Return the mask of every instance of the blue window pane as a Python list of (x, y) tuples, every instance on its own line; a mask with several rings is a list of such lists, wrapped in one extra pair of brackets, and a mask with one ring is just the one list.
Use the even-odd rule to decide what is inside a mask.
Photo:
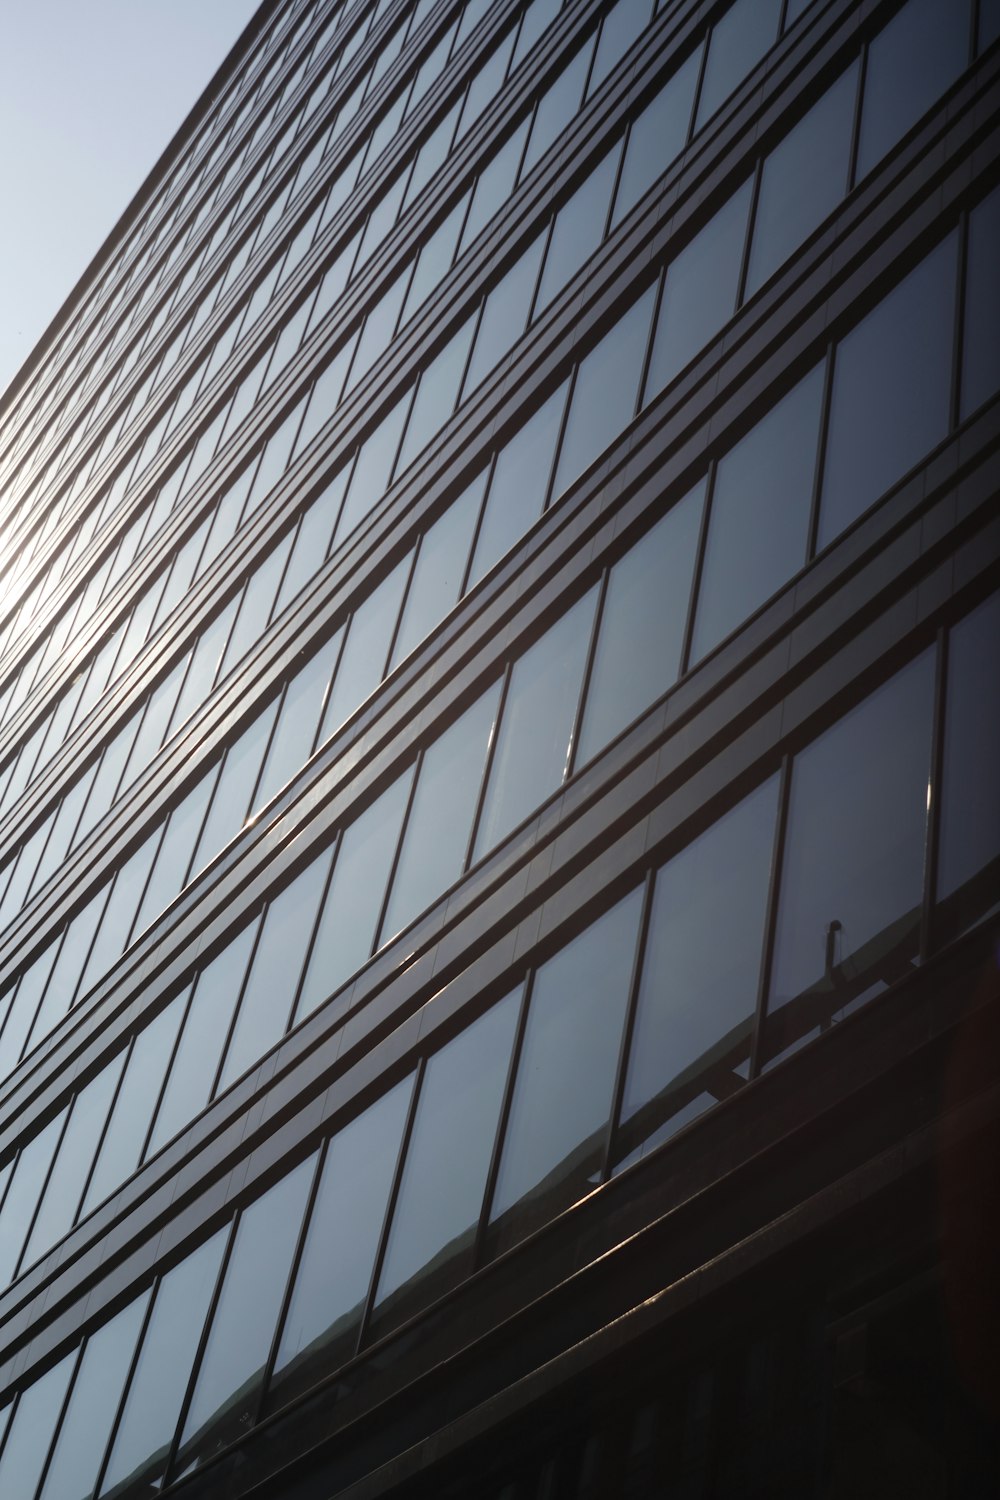
[(77, 1351), (74, 1350), (22, 1393), (12, 1419), (0, 1461), (0, 1495), (29, 1499), (34, 1495), (58, 1421), (61, 1407), (76, 1364)]
[(554, 494), (558, 495), (591, 464), (631, 421), (635, 413), (656, 288), (650, 287), (580, 363), (573, 388), (570, 407), (555, 480)]
[(577, 764), (585, 763), (673, 684), (679, 669), (705, 485), (701, 483), (669, 511), (612, 569), (609, 578), (579, 742)]
[[(464, 228), (459, 225), (461, 236), (461, 254), (465, 252), (486, 225), (507, 201), (515, 187), (531, 121), (527, 118), (513, 133), (480, 173), (476, 183)], [(442, 269), (440, 275), (450, 262), (437, 257)]]
[(576, 115), (581, 105), (583, 93), (593, 49), (592, 44), (585, 44), (549, 87), (539, 101), (534, 118), (521, 172), (522, 179), (557, 139)]
[(747, 1077), (752, 1029), (755, 1015), (778, 796), (776, 776), (730, 810), (657, 873), (623, 1102), (617, 1153), (620, 1166), (639, 1158), (712, 1104), (728, 1096)]
[(484, 470), (426, 533), (421, 541), (402, 616), (393, 649), (392, 669), (405, 659), (458, 601), (489, 471)]
[(817, 458), (824, 369), (819, 365), (782, 400), (718, 463), (692, 645), (692, 662), (704, 656), (805, 564), (811, 504)]
[(951, 630), (948, 653), (947, 700), (938, 873), (938, 898), (954, 897), (953, 905), (967, 918), (980, 915), (994, 906), (1000, 894), (1000, 777), (997, 773), (1000, 757), (1000, 594), (993, 596)]
[(1000, 0), (980, 0), (978, 51), (982, 52), (1000, 37)]
[(969, 223), (961, 404), (962, 418), (968, 416), (1000, 389), (1000, 276), (997, 269), (1000, 264), (1000, 189), (996, 189), (971, 214)]
[(437, 435), (455, 410), (475, 329), (475, 317), (470, 317), (422, 372), (401, 447), (397, 472), (402, 473), (411, 462)]
[(534, 317), (538, 315), (563, 288), (603, 241), (621, 148), (616, 147), (598, 164), (557, 213), (552, 229)]
[(58, 1146), (66, 1116), (65, 1108), (21, 1149), (0, 1213), (0, 1287), (5, 1287), (14, 1275), (37, 1203)]
[(862, 179), (930, 107), (967, 66), (970, 34), (969, 0), (910, 0), (871, 42), (867, 62), (856, 178)]
[(687, 138), (701, 58), (701, 48), (691, 54), (632, 123), (629, 131), (622, 170), (615, 201), (612, 222), (617, 223), (631, 209), (662, 174), (681, 151)]
[(648, 401), (670, 383), (732, 316), (735, 306), (752, 187), (749, 179), (668, 266), (664, 292), (659, 312), (644, 402)]
[(653, 8), (649, 0), (618, 0), (617, 4), (606, 14), (602, 25), (593, 67), (588, 84), (588, 95), (593, 94), (648, 24)]
[(385, 493), (394, 465), (397, 450), (413, 393), (407, 393), (389, 412), (362, 445), (356, 461), (343, 507), (337, 526), (334, 541), (337, 545), (349, 535)]
[(357, 609), (349, 624), (346, 642), (342, 652), (324, 714), (317, 743), (322, 743), (344, 723), (376, 688), (382, 680), (410, 566), (410, 557), (402, 560)]
[(191, 863), (192, 877), (200, 872), (236, 835), (242, 827), (250, 809), (250, 800), (280, 704), (277, 699), (263, 709), (227, 750), (210, 808)]
[(736, 0), (713, 28), (709, 40), (709, 52), (699, 102), (696, 129), (700, 129), (759, 61), (777, 39), (782, 0)]
[(934, 666), (932, 654), (926, 652), (855, 708), (797, 756), (793, 764), (787, 831), (782, 865), (769, 1012), (767, 1052), (769, 1059), (798, 1045), (910, 970), (920, 923), (928, 797)]
[(337, 632), (332, 639), (319, 648), (289, 682), (281, 705), (275, 730), (253, 799), (256, 808), (262, 808), (295, 774), (310, 756), (316, 739), (320, 716), (341, 643), (341, 633)]
[(544, 236), (540, 236), (520, 256), (486, 298), (463, 391), (463, 399), (467, 398), (510, 349), (525, 329), (535, 290), (544, 246)]
[(400, 319), (401, 328), (432, 292), (449, 268), (452, 262), (465, 215), (467, 199), (463, 199), (448, 215), (421, 248)]
[(765, 160), (754, 221), (753, 235), (745, 295), (750, 297), (813, 231), (837, 205), (847, 190), (853, 120), (859, 68), (857, 64), (847, 70)]
[(958, 239), (954, 233), (926, 258), (837, 346), (819, 526), (819, 547), (824, 546), (843, 531), (948, 432)]

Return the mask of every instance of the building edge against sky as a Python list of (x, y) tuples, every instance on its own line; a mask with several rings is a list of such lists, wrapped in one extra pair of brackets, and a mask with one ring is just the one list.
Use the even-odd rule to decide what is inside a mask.
[(998, 1477), (995, 1285), (1000, 682), (1000, 7), (995, 0), (295, 0), (263, 7), (0, 408), (0, 1495), (52, 1500), (173, 1493), (191, 1496), (983, 1495)]

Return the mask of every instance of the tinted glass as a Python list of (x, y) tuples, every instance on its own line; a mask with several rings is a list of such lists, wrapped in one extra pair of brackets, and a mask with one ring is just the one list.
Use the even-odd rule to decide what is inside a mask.
[(522, 1237), (598, 1183), (603, 1169), (607, 1129), (632, 970), (641, 906), (641, 892), (636, 890), (536, 971), (490, 1217), (489, 1248), (494, 1253)]
[(839, 203), (848, 188), (851, 142), (859, 66), (850, 67), (788, 134), (764, 162), (755, 215), (745, 296), (753, 294)]
[(978, 48), (980, 52), (984, 50), (1000, 37), (1000, 0), (980, 0)]
[(411, 398), (409, 393), (395, 405), (364, 443), (359, 452), (337, 528), (335, 539), (337, 543), (346, 538), (382, 497), (388, 484)]
[(927, 652), (857, 706), (798, 756), (793, 765), (772, 974), (768, 1050), (769, 1057), (810, 1037), (872, 993), (908, 971), (917, 939), (923, 886), (924, 845), (927, 814), (934, 662)]
[(320, 717), (333, 669), (339, 653), (341, 636), (339, 631), (331, 640), (317, 650), (291, 680), (282, 701), (275, 730), (253, 799), (255, 808), (263, 807), (292, 777), (310, 756), (316, 737)]
[(334, 1137), (328, 1148), (269, 1388), (269, 1406), (289, 1400), (353, 1354), (369, 1286), (413, 1084), (412, 1076), (395, 1088)]
[(870, 44), (867, 62), (857, 172), (859, 181), (889, 151), (967, 65), (970, 34), (969, 0), (909, 0)]
[(384, 579), (356, 610), (349, 624), (346, 640), (323, 717), (318, 743), (322, 743), (347, 719), (374, 690), (382, 680), (411, 562), (408, 556)]
[(367, 316), (348, 379), (347, 389), (351, 389), (367, 372), (387, 347), (394, 333), (409, 279), (409, 269), (390, 286)]
[(1000, 889), (997, 866), (1000, 852), (1000, 698), (1000, 595), (993, 596), (953, 629), (949, 638), (946, 721), (938, 873), (938, 897), (957, 896), (956, 905), (978, 914), (994, 906)]
[(448, 269), (452, 262), (465, 215), (467, 200), (463, 199), (450, 213), (421, 248), (402, 314), (401, 323), (405, 323), (423, 303)]
[(455, 604), (459, 598), (473, 536), (489, 472), (484, 470), (428, 531), (421, 540), (392, 654), (392, 667), (406, 658)]
[(475, 317), (469, 318), (422, 373), (400, 453), (398, 469), (400, 473), (431, 440), (450, 417), (456, 406), (475, 327)]
[(520, 991), (513, 992), (431, 1058), (427, 1064), (375, 1300), (370, 1336), (380, 1337), (426, 1302), (440, 1295), (471, 1269), (470, 1256), (479, 1220), (517, 1019)]
[(1000, 278), (996, 271), (1000, 261), (1000, 189), (996, 189), (970, 216), (966, 278), (961, 410), (964, 418), (993, 395), (1000, 387)]
[(0, 1491), (4, 1496), (29, 1498), (35, 1493), (48, 1452), (64, 1398), (76, 1363), (77, 1351), (75, 1350), (22, 1393), (14, 1413), (0, 1460)]
[(586, 43), (541, 97), (534, 118), (521, 172), (522, 178), (558, 138), (579, 110), (593, 49), (592, 44)]
[(701, 483), (669, 511), (611, 570), (601, 619), (577, 754), (577, 764), (584, 764), (672, 684), (678, 673), (690, 595), (696, 546), (705, 486)]
[(734, 311), (752, 185), (748, 181), (718, 212), (669, 265), (655, 333), (649, 375), (644, 396), (647, 402), (683, 369), (728, 320)]
[(230, 673), (262, 636), (266, 628), (294, 539), (291, 532), (268, 553), (249, 579), (219, 673), (220, 680)]
[(81, 1500), (92, 1493), (131, 1363), (149, 1299), (148, 1291), (138, 1298), (88, 1338), (41, 1495), (41, 1500)]
[(429, 746), (422, 761), (380, 940), (387, 941), (440, 895), (462, 874), (499, 698), (499, 682)]
[(285, 1177), (241, 1214), (178, 1450), (175, 1471), (184, 1473), (245, 1433), (253, 1423), (267, 1361), (316, 1164), (315, 1155)]
[[(460, 220), (456, 235), (461, 231), (461, 249), (463, 253), (508, 199), (515, 185), (531, 121), (525, 120), (487, 164), (480, 173), (473, 192), (467, 219), (463, 228)], [(437, 280), (450, 262), (442, 257)], [(421, 268), (425, 257), (421, 252)]]
[(7, 1191), (0, 1217), (0, 1286), (5, 1286), (14, 1274), (37, 1203), (58, 1146), (66, 1115), (65, 1109), (22, 1148)]
[(692, 662), (705, 655), (805, 564), (821, 414), (823, 367), (819, 365), (783, 399), (720, 461), (716, 472), (692, 647)]
[(559, 457), (554, 492), (557, 496), (591, 464), (631, 421), (635, 413), (656, 288), (650, 287), (579, 364), (573, 388), (565, 433)]
[(957, 250), (956, 236), (952, 234), (883, 299), (864, 321), (841, 341), (836, 350), (819, 529), (819, 547), (826, 545), (862, 513), (948, 432)]
[(190, 866), (192, 875), (197, 874), (240, 830), (248, 813), (252, 793), (280, 703), (277, 699), (262, 710), (227, 750), (213, 798)]
[(490, 292), (486, 299), (463, 391), (463, 399), (468, 396), (511, 348), (526, 326), (537, 282), (545, 240), (543, 235), (524, 251), (502, 279)]
[(648, 23), (653, 7), (648, 0), (618, 0), (617, 4), (608, 12), (603, 21), (593, 66), (588, 84), (588, 94), (592, 94), (629, 48)]
[(636, 1159), (710, 1105), (726, 1097), (746, 1078), (757, 998), (778, 792), (776, 776), (731, 810), (660, 870), (656, 877), (617, 1145), (620, 1164)]
[(535, 312), (536, 317), (563, 288), (603, 241), (621, 148), (615, 147), (592, 171), (557, 213), (552, 229)]
[(641, 198), (679, 153), (687, 139), (701, 56), (700, 47), (677, 70), (632, 123), (629, 131), (613, 215), (613, 222), (619, 221)]
[(713, 28), (709, 40), (709, 52), (698, 106), (697, 129), (703, 125), (763, 56), (777, 38), (781, 9), (781, 0), (736, 0)]
[(166, 1274), (158, 1288), (100, 1491), (104, 1497), (158, 1488), (220, 1266), (228, 1231), (228, 1226)]
[(475, 858), (488, 852), (559, 786), (567, 770), (584, 666), (596, 602), (596, 590), (589, 591), (513, 665), (476, 840)]
[(132, 941), (145, 930), (165, 909), (182, 888), (218, 775), (218, 768), (213, 766), (171, 813), (133, 926)]

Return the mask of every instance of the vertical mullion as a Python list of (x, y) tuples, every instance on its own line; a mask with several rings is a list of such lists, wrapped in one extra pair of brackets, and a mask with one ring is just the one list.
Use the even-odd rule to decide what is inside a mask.
[(965, 317), (967, 290), (967, 270), (970, 230), (970, 218), (968, 210), (963, 210), (958, 229), (958, 257), (956, 281), (952, 363), (949, 406), (949, 431), (954, 432), (959, 425), (961, 417), (961, 392), (964, 355)]
[(650, 869), (645, 876), (640, 917), (632, 963), (625, 1017), (606, 1132), (604, 1152), (600, 1181), (605, 1183), (610, 1178), (614, 1157), (614, 1152), (631, 1048), (649, 929), (656, 872)]
[(577, 753), (582, 726), (599, 639), (612, 566), (606, 566), (602, 571), (598, 586), (598, 595), (578, 699), (572, 723), (569, 749), (565, 774), (562, 779), (562, 785), (575, 774)]
[(778, 24), (777, 33), (779, 38), (784, 35), (787, 19), (788, 4), (790, 0), (782, 0)]
[[(483, 320), (489, 293), (488, 291), (481, 297), (475, 317), (475, 328), (466, 355), (457, 389), (456, 399), (452, 410), (446, 417), (439, 433), (447, 422), (462, 405), (466, 397), (465, 386), (474, 355), (476, 344)], [(413, 410), (411, 406), (407, 425), (412, 418)]]
[(371, 1318), (375, 1296), (377, 1291), (413, 1129), (416, 1114), (420, 1101), (426, 1069), (426, 1056), (422, 1056), (417, 1065), (416, 1076), (407, 1113), (392, 1181), (381, 1228), (364, 1307), (354, 1348), (354, 1358), (363, 1349)]
[(491, 1205), (494, 1196), (522, 1050), (529, 1008), (533, 992), (536, 967), (531, 967), (522, 983), (523, 990), (495, 1136), (485, 1183), (482, 1203), (472, 1249), (471, 1265), (473, 1272), (481, 1264)]
[(749, 1080), (758, 1077), (761, 1067), (763, 1043), (763, 1031), (767, 1018), (767, 1006), (773, 962), (773, 952), (781, 887), (782, 868), (790, 798), (793, 757), (787, 752), (782, 759), (778, 800), (761, 954), (761, 961), (750, 1055)]
[(490, 489), (495, 471), (499, 450), (494, 450), (489, 459), (483, 492), (466, 559), (461, 576), (457, 599), (460, 600), (464, 598), (468, 589), (472, 566), (486, 511)]
[(849, 152), (849, 161), (847, 179), (847, 191), (850, 192), (856, 185), (860, 140), (863, 112), (869, 49), (867, 39), (862, 46), (859, 57), (859, 68), (857, 89)]
[(469, 869), (472, 860), (496, 751), (496, 747), (500, 736), (514, 664), (509, 662), (505, 668), (496, 715), (488, 747), (481, 784), (477, 798), (468, 841), (462, 865), (463, 874)]
[(825, 365), (821, 398), (819, 428), (808, 527), (805, 563), (811, 561), (816, 556), (823, 485), (835, 370), (836, 344), (831, 342), (824, 355)]
[(392, 630), (379, 681), (384, 681), (389, 671), (402, 621), (415, 576), (421, 552), (425, 541), (426, 533), (421, 533), (412, 549), (411, 560), (400, 603)]
[(921, 964), (927, 963), (934, 949), (937, 876), (940, 844), (944, 749), (945, 741), (950, 635), (942, 626), (937, 633), (936, 647), (934, 711), (932, 727), (929, 802), (925, 830), (925, 849), (919, 955)]
[(292, 1029), (296, 1023), (296, 1013), (305, 977), (307, 973), (327, 902), (329, 897), (342, 845), (342, 835), (336, 834), (331, 857), (330, 866), (320, 899), (312, 931), (308, 940), (293, 992), (285, 1034)]
[(647, 388), (658, 321), (662, 307), (669, 267), (666, 263), (657, 271), (657, 285), (654, 297), (650, 323), (643, 358), (641, 362), (636, 411), (634, 415), (642, 411), (647, 403)]
[(694, 630), (700, 598), (700, 589), (706, 551), (708, 534), (713, 506), (719, 460), (712, 458), (705, 479), (705, 491), (693, 566), (690, 591), (683, 634), (678, 677), (682, 677), (691, 667), (691, 654)]
[[(565, 404), (559, 420), (550, 468), (544, 484), (540, 513), (545, 514), (554, 497), (553, 492), (555, 479), (571, 411), (581, 359), (577, 358), (570, 371)], [(524, 422), (520, 431), (528, 423)]]
[(714, 29), (714, 25), (708, 28), (701, 44), (701, 54), (692, 102), (687, 133), (685, 139), (685, 144), (690, 143), (696, 133), (699, 108), (702, 94), (712, 36)]
[(316, 723), (305, 760), (309, 759), (317, 750), (321, 742), (319, 738), (326, 711), (345, 649), (350, 623), (350, 616), (341, 629), (341, 639), (331, 666), (329, 676), (319, 701)]
[(751, 193), (737, 285), (737, 289), (733, 313), (741, 308), (744, 302), (758, 206), (764, 166), (764, 156), (759, 156), (754, 166)]
[(532, 325), (535, 317), (537, 302), (553, 237), (559, 210), (557, 209), (550, 218), (545, 234), (545, 243), (530, 300), (524, 326), (515, 337), (520, 338)]

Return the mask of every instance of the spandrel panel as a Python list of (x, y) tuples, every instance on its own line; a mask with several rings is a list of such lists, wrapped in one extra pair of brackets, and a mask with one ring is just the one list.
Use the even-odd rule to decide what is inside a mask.
[(148, 1291), (131, 1303), (109, 1322), (94, 1332), (87, 1340), (39, 1500), (85, 1500), (92, 1494), (142, 1326), (149, 1299)]
[(805, 564), (818, 447), (823, 385), (823, 366), (817, 366), (721, 459), (716, 472), (690, 659), (698, 662)]
[(582, 766), (674, 683), (679, 671), (705, 487), (703, 480), (668, 512), (611, 570), (600, 625), (575, 763)]
[(995, 594), (954, 627), (949, 636), (940, 844), (937, 877), (937, 898), (953, 897), (952, 906), (965, 917), (979, 915), (992, 908), (1000, 897), (1000, 778), (997, 773), (1000, 757), (1000, 594)]
[(477, 320), (474, 316), (469, 318), (422, 372), (401, 447), (397, 472), (401, 473), (438, 433), (455, 410)]
[(267, 1361), (316, 1164), (315, 1154), (286, 1176), (241, 1214), (173, 1468), (175, 1474), (184, 1474), (210, 1458), (221, 1448), (243, 1436), (253, 1424)]
[(203, 1109), (208, 1102), (248, 963), (259, 920), (257, 918), (232, 939), (198, 976), (191, 1003), (173, 1060), (146, 1154), (147, 1160)]
[(33, 1497), (39, 1482), (69, 1383), (76, 1365), (77, 1351), (73, 1351), (23, 1392), (14, 1413), (0, 1459), (0, 1494), (12, 1497)]
[(860, 65), (850, 67), (786, 136), (764, 162), (754, 222), (745, 296), (750, 297), (835, 208), (848, 189), (852, 130)]
[(23, 1147), (12, 1175), (0, 1214), (0, 1286), (6, 1286), (14, 1274), (38, 1200), (58, 1146), (66, 1115), (64, 1109)]
[(597, 165), (558, 212), (553, 225), (534, 314), (535, 319), (560, 292), (600, 245), (603, 239), (621, 151), (620, 146), (615, 146)]
[(627, 426), (635, 414), (656, 289), (650, 286), (580, 363), (573, 388), (554, 486), (556, 497), (584, 471)]
[(817, 546), (825, 547), (873, 503), (948, 432), (958, 239), (953, 233), (904, 278), (836, 348)]
[(268, 1392), (269, 1409), (289, 1401), (353, 1354), (367, 1297), (413, 1085), (411, 1075), (334, 1136), (327, 1151)]
[(406, 556), (357, 608), (348, 626), (346, 640), (323, 717), (317, 743), (327, 740), (376, 689), (382, 680), (411, 562)]
[(391, 665), (392, 670), (411, 653), (458, 601), (474, 532), (486, 485), (489, 470), (484, 470), (449, 507), (421, 539), (394, 646)]
[(267, 910), (244, 990), (216, 1092), (223, 1092), (286, 1031), (298, 978), (318, 914), (330, 867), (330, 854), (315, 859), (273, 899)]
[(368, 959), (372, 950), (413, 776), (412, 768), (388, 788), (363, 814), (350, 824), (341, 837), (334, 870), (310, 957), (295, 1017), (297, 1022), (307, 1015)]
[(617, 1159), (636, 1160), (701, 1111), (730, 1093), (746, 1079), (757, 998), (778, 798), (778, 777), (772, 777), (675, 856), (656, 876), (617, 1142)]
[(572, 736), (596, 603), (596, 589), (591, 590), (562, 616), (513, 666), (500, 724), (477, 836), (474, 858), (480, 859), (527, 817), (563, 780), (568, 768)]
[(781, 10), (781, 0), (736, 0), (712, 29), (709, 40), (709, 51), (699, 100), (696, 128), (700, 129), (755, 66), (777, 39)]
[(226, 1227), (167, 1273), (159, 1284), (99, 1494), (109, 1500), (159, 1488), (184, 1394), (220, 1268), (224, 1247), (230, 1229)]
[(797, 756), (793, 764), (787, 829), (782, 865), (768, 1019), (767, 1057), (772, 1058), (816, 1034), (873, 993), (910, 972), (917, 943), (923, 887), (924, 850), (927, 817), (934, 668), (932, 653), (923, 654), (854, 708)]
[(970, 0), (909, 0), (872, 41), (868, 53), (856, 176), (859, 182), (905, 134), (964, 69), (968, 61), (970, 33)]
[(967, 417), (1000, 389), (1000, 276), (996, 273), (1000, 260), (1000, 189), (996, 189), (970, 214), (966, 274), (961, 407), (962, 418)]
[(488, 1251), (494, 1255), (545, 1222), (601, 1181), (606, 1137), (639, 926), (643, 893), (636, 889), (539, 968), (535, 976), (490, 1217)]
[(383, 943), (406, 926), (445, 891), (462, 874), (501, 690), (499, 681), (427, 748), (421, 766), (380, 938)]
[(548, 491), (553, 460), (569, 384), (564, 383), (502, 448), (496, 459), (471, 566), (468, 587), (473, 587), (514, 544), (542, 512)]
[(166, 1008), (136, 1035), (81, 1209), (81, 1218), (89, 1213), (136, 1170), (152, 1117), (173, 1052), (190, 991), (189, 986), (171, 1001)]
[(535, 290), (545, 241), (542, 234), (520, 256), (486, 298), (463, 390), (463, 399), (467, 399), (513, 345), (525, 329)]
[(688, 57), (632, 123), (628, 135), (612, 219), (614, 225), (630, 211), (682, 150), (688, 134), (701, 57), (700, 47)]
[(471, 1269), (470, 1258), (479, 1221), (521, 999), (519, 987), (428, 1060), (375, 1299), (369, 1336), (377, 1339), (429, 1301), (443, 1294)]
[(734, 312), (751, 194), (750, 179), (720, 208), (711, 220), (669, 264), (656, 327), (649, 373), (643, 399), (646, 403), (667, 386), (725, 324)]

